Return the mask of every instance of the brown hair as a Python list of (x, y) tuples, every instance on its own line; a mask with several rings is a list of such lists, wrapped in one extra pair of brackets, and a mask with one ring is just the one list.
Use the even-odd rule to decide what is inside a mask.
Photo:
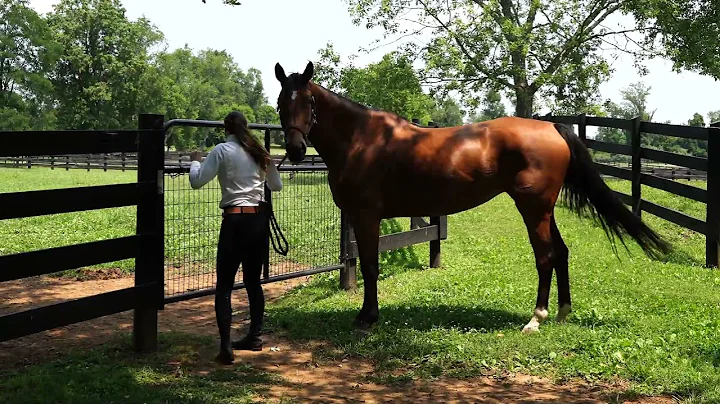
[(240, 111), (232, 111), (224, 118), (224, 125), (228, 133), (236, 135), (242, 146), (251, 156), (258, 166), (265, 170), (270, 162), (270, 154), (250, 132), (248, 128), (248, 123), (246, 118)]

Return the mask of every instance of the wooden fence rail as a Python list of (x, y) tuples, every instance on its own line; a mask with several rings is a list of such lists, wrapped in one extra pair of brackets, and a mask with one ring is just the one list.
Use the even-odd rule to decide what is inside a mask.
[[(0, 167), (17, 168), (48, 167), (52, 169), (62, 169), (66, 170), (77, 169), (110, 171), (108, 170), (133, 171), (138, 170), (138, 153), (105, 153), (103, 154), (87, 154), (36, 156), (18, 156), (0, 157)], [(166, 167), (177, 167), (190, 166), (190, 152), (164, 152), (164, 163)], [(323, 164), (322, 158), (316, 155), (307, 155), (302, 165), (316, 165)], [(276, 155), (272, 157), (277, 165), (283, 157)]]
[(11, 158), (28, 155), (47, 156), (73, 154), (138, 153), (137, 183), (8, 193), (0, 193), (0, 220), (137, 205), (137, 227), (135, 235), (124, 237), (6, 255), (0, 255), (0, 282), (37, 276), (85, 266), (134, 258), (136, 264), (135, 283), (132, 287), (0, 316), (0, 341), (3, 341), (124, 311), (134, 309), (134, 345), (137, 351), (154, 351), (157, 345), (157, 313), (164, 305), (164, 213), (162, 187), (163, 149), (162, 116), (141, 114), (139, 131), (58, 131), (36, 132), (0, 132), (0, 156)]
[[(645, 122), (638, 119), (623, 119), (587, 116), (583, 114), (576, 116), (534, 116), (538, 119), (578, 126), (578, 134), (589, 148), (594, 150), (630, 156), (631, 160), (628, 169), (613, 165), (596, 162), (596, 166), (602, 174), (631, 181), (631, 195), (615, 191), (638, 217), (644, 211), (706, 236), (706, 267), (717, 267), (719, 262), (720, 242), (720, 124), (714, 124), (706, 128)], [(642, 146), (642, 136), (646, 133), (708, 141), (708, 158), (702, 158), (652, 149)], [(651, 202), (642, 198), (642, 184), (704, 203), (706, 207), (706, 217), (705, 221)], [(643, 163), (645, 159), (704, 172), (707, 180), (707, 189), (702, 189), (668, 179), (650, 169), (643, 169)], [(630, 144), (614, 144), (587, 138), (587, 126), (606, 127), (621, 129), (630, 133)]]

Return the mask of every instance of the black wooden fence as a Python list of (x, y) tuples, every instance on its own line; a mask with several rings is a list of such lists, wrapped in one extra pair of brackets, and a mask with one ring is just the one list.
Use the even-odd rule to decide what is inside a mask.
[[(706, 236), (706, 267), (717, 267), (719, 259), (720, 227), (720, 127), (696, 127), (645, 122), (638, 119), (623, 119), (587, 116), (583, 114), (576, 116), (534, 116), (538, 119), (578, 126), (578, 134), (589, 148), (604, 152), (631, 156), (630, 170), (595, 162), (601, 173), (607, 175), (632, 181), (631, 195), (615, 191), (627, 205), (631, 206), (633, 212), (639, 216), (644, 211)], [(708, 142), (708, 158), (701, 158), (643, 147), (641, 142), (643, 133), (699, 140)], [(642, 198), (641, 185), (645, 185), (706, 204), (706, 217), (704, 221), (646, 200)], [(667, 179), (650, 173), (643, 173), (642, 166), (645, 159), (707, 172), (707, 189), (703, 189)], [(620, 129), (630, 133), (630, 144), (618, 144), (599, 141), (587, 138), (587, 126), (604, 127)]]
[(137, 183), (6, 193), (0, 193), (0, 220), (137, 205), (136, 235), (131, 236), (0, 256), (0, 282), (15, 280), (98, 264), (134, 258), (136, 263), (135, 286), (127, 288), (5, 315), (0, 318), (0, 342), (11, 339), (112, 314), (134, 309), (134, 347), (140, 351), (153, 351), (157, 344), (157, 311), (163, 307), (163, 249), (164, 245), (162, 179), (163, 149), (162, 122), (153, 121), (154, 116), (141, 115), (139, 131), (56, 131), (34, 132), (0, 132), (0, 156), (45, 155), (93, 153), (137, 152), (139, 156)]

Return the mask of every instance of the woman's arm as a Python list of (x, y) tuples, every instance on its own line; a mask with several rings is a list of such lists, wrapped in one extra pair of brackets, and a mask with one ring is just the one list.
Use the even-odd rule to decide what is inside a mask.
[(283, 188), (283, 184), (279, 172), (274, 164), (273, 160), (271, 159), (267, 167), (266, 177), (266, 181), (268, 188), (272, 191), (279, 191)]
[(191, 186), (194, 190), (200, 188), (212, 180), (218, 173), (220, 165), (220, 151), (218, 145), (211, 151), (202, 163), (198, 160), (192, 161), (190, 167), (189, 178)]

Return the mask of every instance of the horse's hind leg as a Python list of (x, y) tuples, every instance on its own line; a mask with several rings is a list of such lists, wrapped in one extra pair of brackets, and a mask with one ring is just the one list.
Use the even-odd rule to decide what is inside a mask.
[(538, 277), (538, 287), (536, 305), (533, 316), (529, 322), (523, 329), (523, 333), (531, 333), (539, 331), (539, 326), (548, 317), (548, 302), (553, 270), (553, 244), (551, 227), (552, 221), (552, 204), (547, 205), (546, 201), (526, 195), (521, 196), (513, 195), (516, 205), (522, 216), (526, 226), (531, 244), (534, 252)]
[(559, 322), (564, 322), (567, 316), (571, 311), (571, 303), (568, 265), (569, 251), (563, 240), (556, 223), (554, 215), (551, 220), (551, 234), (553, 245), (553, 264), (557, 278), (558, 300), (558, 312), (555, 320)]

